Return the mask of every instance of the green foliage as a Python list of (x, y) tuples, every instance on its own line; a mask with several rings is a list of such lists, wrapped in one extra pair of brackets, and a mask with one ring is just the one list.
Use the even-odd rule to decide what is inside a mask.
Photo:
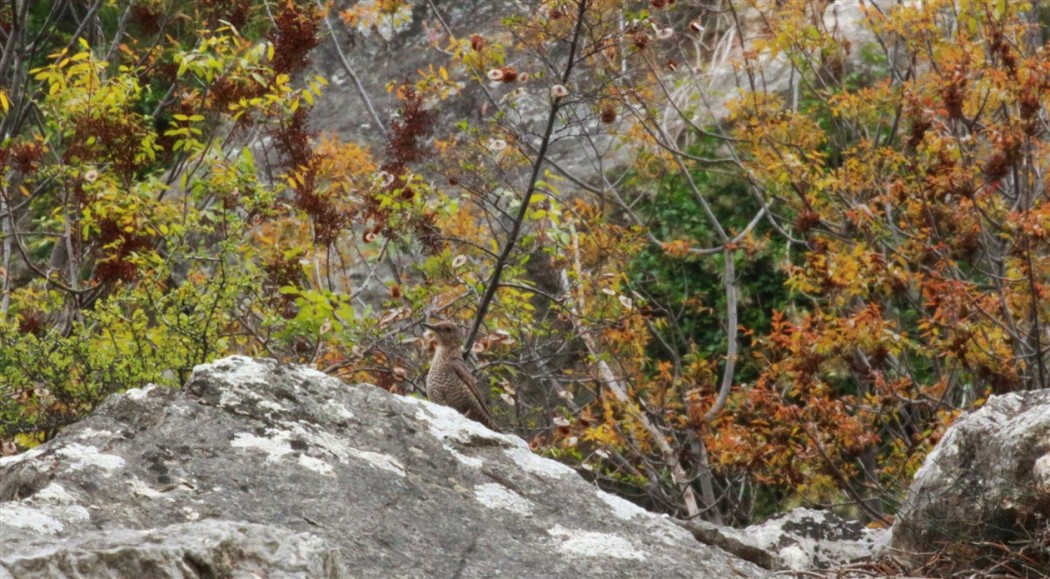
[[(6, 290), (0, 314), (0, 440), (19, 434), (21, 443), (43, 440), (120, 388), (149, 384), (178, 385), (194, 366), (232, 352), (270, 352), (281, 343), (268, 341), (269, 328), (285, 323), (302, 331), (303, 319), (347, 312), (346, 297), (336, 297), (340, 308), (325, 311), (307, 287), (293, 307), (303, 311), (286, 319), (280, 288), (263, 265), (265, 252), (251, 242), (268, 222), (283, 218), (283, 181), (263, 183), (252, 145), (239, 136), (249, 126), (295, 142), (280, 123), (311, 103), (324, 82), (308, 79), (304, 88), (293, 87), (289, 70), (279, 70), (273, 42), (249, 42), (223, 16), (247, 15), (242, 1), (219, 8), (187, 1), (172, 9), (186, 9), (167, 28), (118, 46), (91, 43), (94, 37), (69, 35), (98, 27), (111, 40), (120, 25), (139, 32), (164, 25), (158, 6), (146, 4), (122, 13), (131, 20), (120, 23), (116, 4), (107, 3), (85, 23), (65, 9), (51, 13), (39, 2), (21, 25), (41, 27), (25, 37), (51, 42), (32, 46), (32, 67), (14, 60), (6, 73), (26, 76), (27, 91), (4, 94), (3, 129), (13, 137), (0, 144), (3, 230), (6, 241), (2, 273)], [(295, 32), (307, 51), (311, 18), (290, 2), (279, 11), (275, 30), (265, 16), (249, 27), (280, 44)], [(227, 24), (212, 26), (199, 19), (216, 17)], [(195, 26), (182, 26), (196, 16)]]
[[(696, 349), (705, 356), (717, 356), (726, 349), (726, 299), (723, 281), (724, 254), (720, 253), (704, 257), (673, 257), (658, 248), (647, 246), (628, 264), (629, 283), (633, 289), (645, 295), (650, 304), (659, 307), (659, 316), (668, 322), (660, 325), (661, 343), (673, 344), (677, 355), (682, 356)], [(771, 329), (771, 312), (775, 309), (784, 310), (790, 302), (790, 292), (785, 288), (786, 275), (782, 264), (789, 259), (786, 244), (771, 242), (772, 228), (761, 223), (748, 238), (748, 251), (735, 253), (741, 308), (738, 324), (746, 329), (748, 335), (763, 335)], [(647, 226), (657, 238), (664, 240), (686, 239), (700, 246), (718, 246), (718, 241), (691, 190), (680, 175), (671, 174), (660, 181), (656, 192), (642, 197), (637, 209), (647, 220)], [(697, 170), (691, 176), (698, 189), (711, 200), (711, 205), (720, 221), (731, 231), (743, 231), (761, 208), (758, 201), (749, 193), (746, 183), (730, 175)], [(754, 378), (757, 369), (746, 360), (737, 373), (742, 383)], [(656, 343), (650, 343), (649, 354), (654, 361), (667, 358), (667, 353)], [(701, 155), (712, 151), (698, 146), (691, 154)], [(750, 348), (751, 341), (745, 336), (743, 347)]]

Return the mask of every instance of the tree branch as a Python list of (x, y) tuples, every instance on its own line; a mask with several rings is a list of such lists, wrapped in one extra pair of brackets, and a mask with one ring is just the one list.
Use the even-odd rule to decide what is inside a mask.
[[(463, 352), (470, 352), (482, 322), (499, 286), (501, 275), (508, 262), (511, 253), (517, 243), (521, 228), (527, 214), (532, 196), (535, 192), (551, 140), (559, 111), (564, 101), (564, 97), (554, 96), (541, 144), (533, 165), (529, 182), (521, 199), (519, 210), (508, 238), (497, 260), (474, 318), (472, 326), (463, 345)], [(561, 77), (561, 84), (567, 85), (575, 65), (576, 54), (582, 34), (584, 19), (589, 0), (579, 0), (577, 18), (570, 46), (566, 67)]]

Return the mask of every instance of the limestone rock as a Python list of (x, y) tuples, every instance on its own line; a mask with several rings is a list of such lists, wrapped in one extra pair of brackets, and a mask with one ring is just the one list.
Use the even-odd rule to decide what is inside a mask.
[(1045, 532), (1050, 521), (1050, 389), (991, 396), (983, 407), (961, 418), (949, 428), (945, 436), (928, 456), (911, 484), (906, 501), (899, 512), (892, 530), (892, 547), (902, 553), (931, 553), (939, 551), (947, 544), (995, 544), (1036, 537)]
[(198, 367), (184, 391), (148, 387), (112, 396), (87, 419), (66, 429), (53, 441), (20, 455), (0, 459), (0, 577), (344, 577), (760, 577), (769, 574), (757, 566), (695, 541), (691, 534), (670, 521), (596, 489), (563, 464), (533, 455), (521, 439), (492, 432), (449, 408), (391, 394), (369, 385), (353, 386), (309, 369), (235, 357)]
[(148, 530), (115, 529), (75, 534), (67, 540), (59, 542), (49, 538), (4, 535), (5, 541), (20, 544), (16, 555), (8, 555), (5, 548), (0, 576), (27, 577), (148, 577), (152, 579), (188, 577), (256, 577), (273, 576), (306, 578), (319, 577), (350, 577), (340, 563), (339, 551), (331, 542), (309, 533), (296, 533), (263, 525), (209, 519)]
[(804, 508), (799, 508), (759, 524), (750, 526), (741, 531), (727, 530), (743, 542), (767, 551), (774, 559), (776, 568), (797, 571), (812, 569), (828, 569), (854, 561), (870, 557), (876, 545), (880, 543), (887, 531), (868, 528), (861, 523), (844, 519), (831, 512)]

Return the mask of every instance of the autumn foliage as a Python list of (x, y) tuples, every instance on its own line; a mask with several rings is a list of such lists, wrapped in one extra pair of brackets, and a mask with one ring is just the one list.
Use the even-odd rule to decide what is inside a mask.
[[(0, 438), (26, 446), (52, 435), (116, 390), (149, 382), (178, 386), (196, 364), (233, 353), (277, 357), (406, 394), (420, 393), (428, 352), (419, 322), (436, 317), (458, 320), (472, 330), (470, 347), (501, 424), (529, 440), (535, 450), (571, 463), (606, 487), (671, 515), (743, 524), (796, 504), (836, 507), (878, 524), (888, 523), (911, 476), (954, 418), (993, 394), (1048, 387), (1050, 248), (1048, 12), (1027, 2), (857, 2), (850, 27), (839, 25), (839, 3), (820, 0), (671, 2), (546, 0), (486, 31), (450, 22), (439, 3), (367, 2), (325, 7), (306, 1), (174, 1), (137, 3), (128, 11), (103, 1), (88, 27), (76, 11), (0, 9), (0, 29), (44, 34), (0, 70), (3, 297), (0, 318)], [(348, 34), (360, 43), (384, 43), (424, 20), (433, 46), (431, 65), (359, 99), (381, 111), (368, 143), (327, 132), (310, 119), (328, 83), (309, 68), (309, 56)], [(465, 101), (478, 109), (455, 118)]]

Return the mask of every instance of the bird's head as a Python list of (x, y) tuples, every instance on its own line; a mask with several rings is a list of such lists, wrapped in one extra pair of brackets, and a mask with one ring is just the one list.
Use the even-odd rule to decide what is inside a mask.
[(432, 331), (435, 336), (439, 346), (450, 349), (458, 348), (462, 342), (462, 337), (460, 329), (458, 325), (449, 321), (442, 321), (433, 324), (423, 323), (424, 327)]

